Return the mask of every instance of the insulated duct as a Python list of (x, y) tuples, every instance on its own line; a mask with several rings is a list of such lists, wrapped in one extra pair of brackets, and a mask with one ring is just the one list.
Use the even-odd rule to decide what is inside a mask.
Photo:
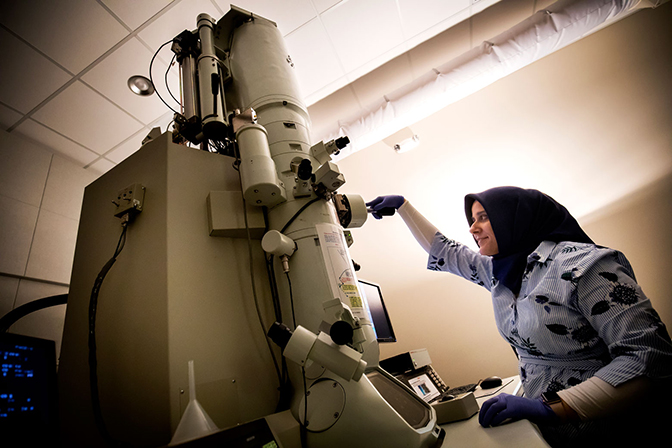
[(347, 135), (351, 142), (333, 159), (338, 160), (378, 142), (400, 130), (433, 114), (441, 109), (558, 50), (641, 9), (657, 7), (668, 0), (560, 0), (515, 26), (458, 57), (434, 69), (401, 88), (383, 97), (375, 104), (368, 106), (360, 117), (348, 122), (338, 122), (338, 129), (333, 129), (323, 140), (328, 140)]

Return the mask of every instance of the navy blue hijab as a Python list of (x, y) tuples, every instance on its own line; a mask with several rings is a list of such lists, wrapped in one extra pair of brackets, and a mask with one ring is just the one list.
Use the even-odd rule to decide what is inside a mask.
[(497, 187), (475, 194), (468, 194), (465, 198), (465, 211), (469, 224), (472, 225), (472, 205), (476, 200), (482, 205), (488, 216), (498, 245), (499, 253), (493, 256), (493, 276), (515, 294), (519, 293), (528, 255), (532, 253), (543, 240), (556, 242), (567, 241), (589, 243), (594, 243), (581, 228), (578, 223), (565, 208), (550, 197), (536, 190), (513, 187)]

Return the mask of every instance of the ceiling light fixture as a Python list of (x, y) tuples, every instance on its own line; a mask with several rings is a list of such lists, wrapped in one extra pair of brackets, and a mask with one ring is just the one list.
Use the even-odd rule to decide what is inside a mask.
[(136, 94), (142, 96), (148, 96), (154, 94), (154, 88), (150, 80), (145, 77), (140, 75), (136, 75), (129, 78), (127, 84), (131, 91)]

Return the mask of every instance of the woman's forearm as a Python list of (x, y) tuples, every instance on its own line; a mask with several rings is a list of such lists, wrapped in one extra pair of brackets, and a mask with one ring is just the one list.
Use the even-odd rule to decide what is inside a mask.
[(583, 420), (593, 420), (612, 416), (624, 411), (635, 404), (651, 390), (651, 380), (646, 377), (635, 378), (615, 387), (597, 377), (592, 377), (582, 383), (567, 389), (558, 392), (558, 396)]
[(434, 225), (433, 225), (412, 206), (407, 199), (401, 207), (399, 207), (398, 212), (416, 239), (427, 253), (429, 253), (431, 248), (432, 242), (438, 230)]

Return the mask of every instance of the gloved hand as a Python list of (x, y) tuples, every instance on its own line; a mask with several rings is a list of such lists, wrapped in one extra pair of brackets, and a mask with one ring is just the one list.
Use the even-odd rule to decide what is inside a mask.
[(488, 400), (482, 405), (479, 415), (479, 423), (484, 427), (496, 426), (508, 419), (514, 420), (527, 419), (535, 423), (543, 423), (558, 422), (559, 418), (548, 405), (544, 403), (539, 399), (530, 399), (507, 394), (501, 394)]
[(390, 195), (386, 196), (380, 196), (371, 201), (366, 203), (367, 208), (371, 209), (375, 219), (382, 219), (383, 216), (393, 215), (396, 210), (404, 204), (405, 198), (399, 195)]

